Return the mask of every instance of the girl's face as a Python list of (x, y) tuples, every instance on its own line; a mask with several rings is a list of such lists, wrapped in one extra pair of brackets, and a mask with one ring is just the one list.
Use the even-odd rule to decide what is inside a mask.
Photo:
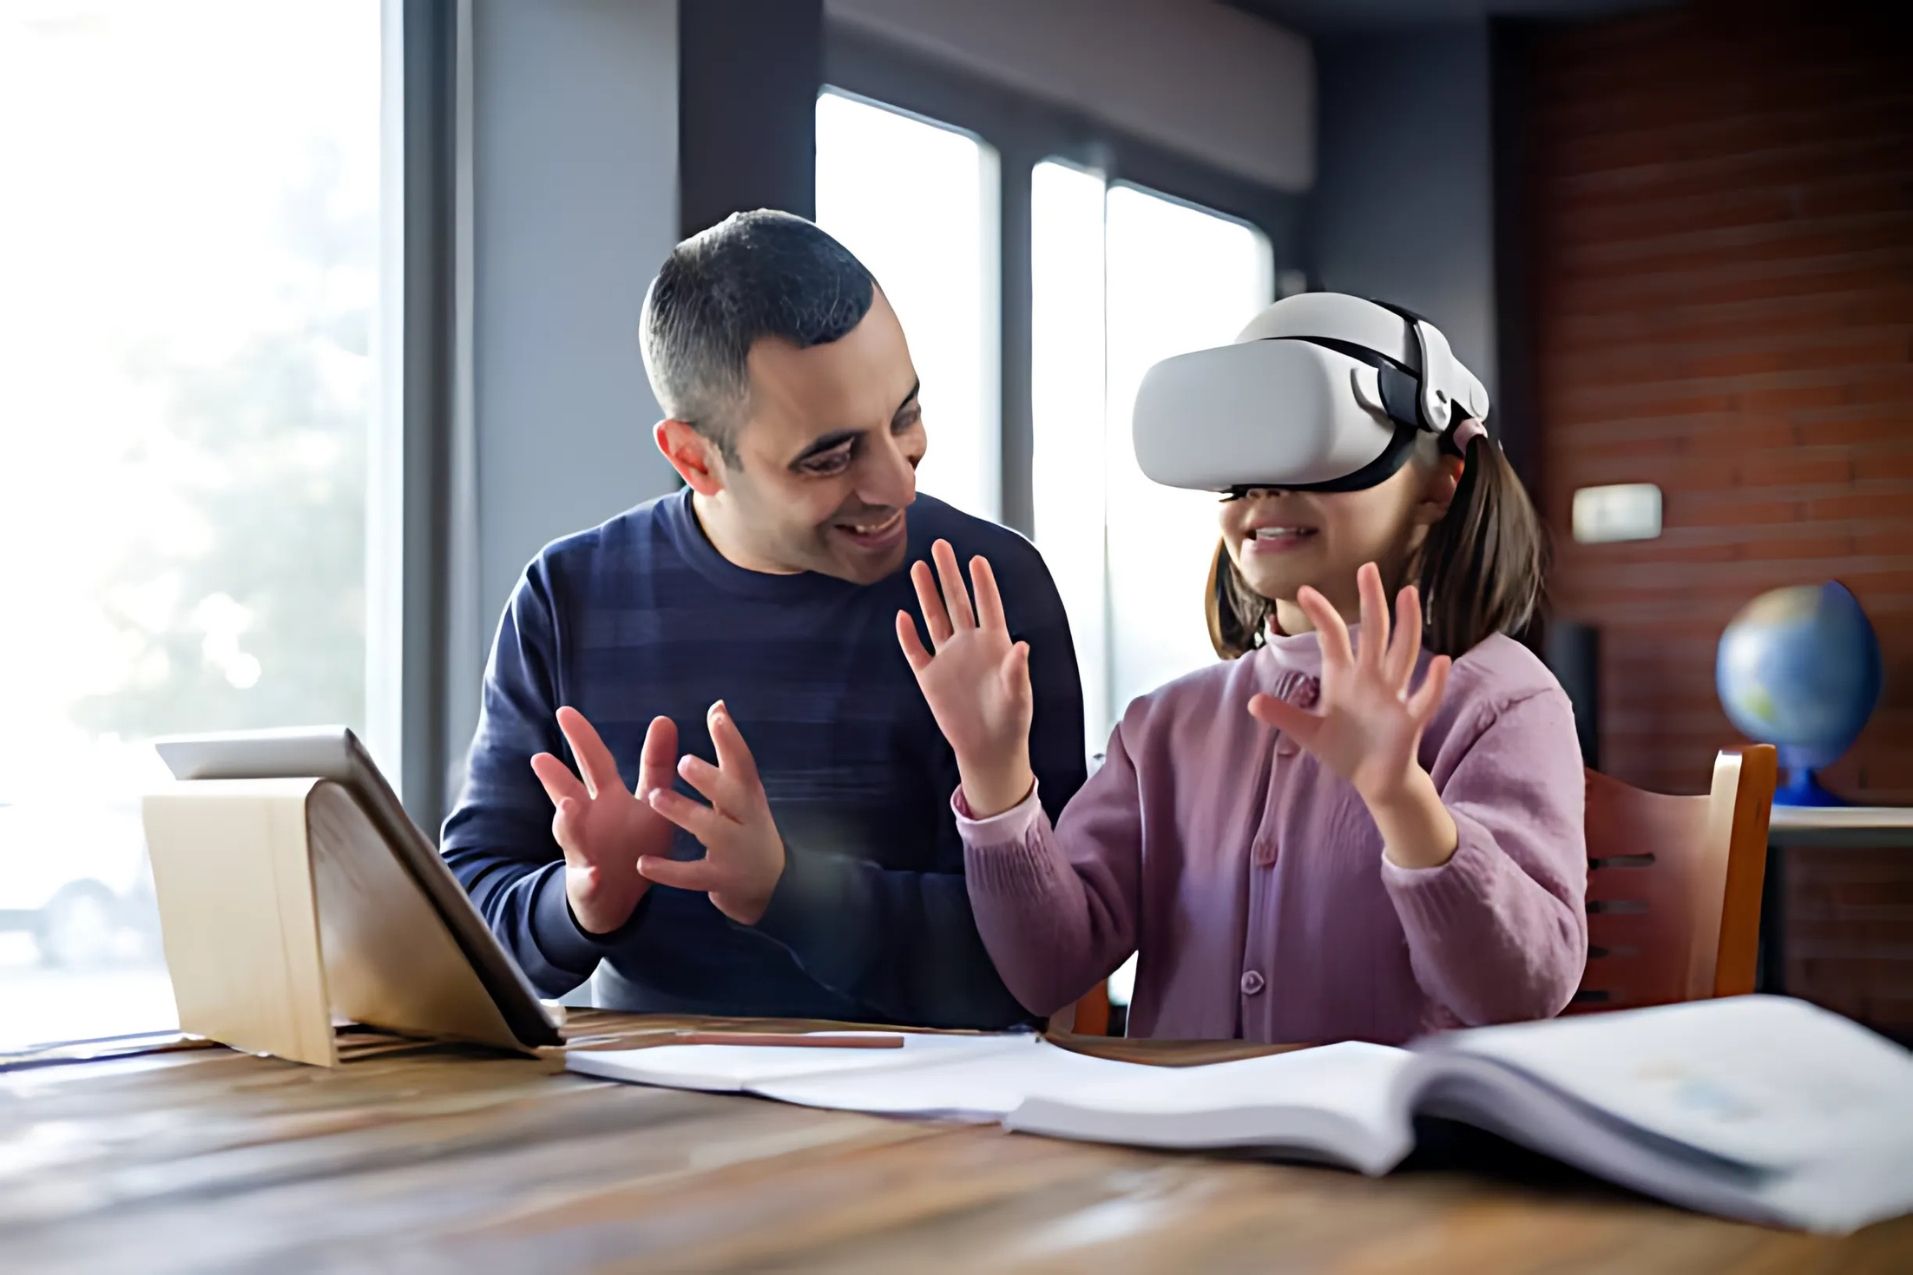
[(1391, 596), (1405, 581), (1406, 570), (1431, 525), (1445, 513), (1459, 479), (1460, 463), (1452, 458), (1421, 454), (1383, 483), (1361, 491), (1328, 493), (1259, 489), (1222, 506), (1221, 523), (1226, 550), (1239, 573), (1254, 592), (1276, 603), (1276, 620), (1284, 633), (1299, 633), (1312, 627), (1293, 600), (1303, 585), (1313, 586), (1351, 623), (1359, 612), (1355, 573), (1364, 562), (1376, 562)]

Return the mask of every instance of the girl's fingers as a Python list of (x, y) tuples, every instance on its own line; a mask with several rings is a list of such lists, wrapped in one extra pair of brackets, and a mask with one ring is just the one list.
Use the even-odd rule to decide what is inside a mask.
[(906, 659), (915, 673), (921, 674), (932, 664), (933, 657), (923, 644), (918, 634), (915, 623), (907, 612), (899, 610), (896, 619), (898, 641)]
[(944, 601), (952, 628), (958, 631), (974, 628), (976, 623), (967, 587), (952, 547), (947, 540), (939, 540), (933, 545), (932, 553), (942, 585)]
[(980, 555), (971, 559), (971, 574), (980, 628), (1007, 632), (1007, 622), (1000, 593), (989, 562)]
[(1448, 656), (1440, 655), (1431, 660), (1421, 686), (1409, 699), (1406, 706), (1412, 720), (1423, 726), (1430, 720), (1440, 704), (1452, 662)]
[(1029, 668), (1030, 648), (1028, 642), (1017, 642), (1005, 658), (1002, 668), (1005, 686), (1019, 702), (1028, 702), (1032, 696)]
[(1357, 578), (1359, 601), (1359, 616), (1362, 629), (1356, 659), (1359, 667), (1370, 672), (1378, 672), (1382, 669), (1389, 638), (1388, 607), (1378, 568), (1371, 561), (1358, 568)]
[(927, 562), (919, 561), (911, 567), (911, 578), (932, 644), (939, 648), (950, 640), (953, 631), (931, 568)]
[(1325, 670), (1342, 670), (1352, 665), (1354, 659), (1347, 626), (1325, 597), (1311, 587), (1305, 585), (1297, 594), (1297, 603), (1315, 626), (1323, 658)]
[(1248, 712), (1259, 721), (1273, 729), (1288, 735), (1304, 747), (1310, 746), (1320, 728), (1323, 719), (1313, 712), (1305, 710), (1267, 693), (1256, 693), (1248, 703)]
[(1418, 589), (1411, 585), (1401, 590), (1397, 598), (1397, 615), (1394, 636), (1388, 653), (1384, 674), (1387, 686), (1398, 695), (1406, 694), (1421, 651), (1422, 623)]

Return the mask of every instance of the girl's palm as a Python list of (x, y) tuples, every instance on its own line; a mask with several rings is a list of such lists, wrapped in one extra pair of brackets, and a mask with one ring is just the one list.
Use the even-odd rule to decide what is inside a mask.
[(921, 561), (912, 568), (912, 580), (935, 653), (925, 647), (908, 612), (896, 617), (899, 641), (937, 723), (960, 761), (1012, 757), (1026, 745), (1033, 712), (1027, 643), (1011, 641), (1001, 598), (986, 558), (972, 559), (971, 576), (976, 595), (974, 610), (952, 547), (940, 540), (932, 548), (937, 572)]
[(1446, 655), (1432, 659), (1419, 690), (1409, 690), (1421, 650), (1421, 612), (1416, 590), (1411, 586), (1399, 592), (1393, 643), (1384, 591), (1378, 569), (1371, 562), (1358, 572), (1362, 628), (1358, 651), (1352, 646), (1347, 626), (1324, 597), (1313, 589), (1303, 588), (1296, 601), (1316, 626), (1322, 652), (1321, 694), (1313, 713), (1261, 693), (1251, 700), (1250, 712), (1267, 724), (1284, 731), (1334, 773), (1345, 779), (1371, 804), (1398, 793), (1418, 766), (1417, 753), (1421, 735), (1441, 700), (1449, 665)]

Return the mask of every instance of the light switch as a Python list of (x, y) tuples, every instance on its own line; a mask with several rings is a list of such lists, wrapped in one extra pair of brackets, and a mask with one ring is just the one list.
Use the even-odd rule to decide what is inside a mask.
[(1578, 489), (1573, 493), (1572, 518), (1573, 539), (1578, 543), (1600, 543), (1657, 539), (1662, 531), (1662, 494), (1659, 486), (1649, 483), (1598, 486)]

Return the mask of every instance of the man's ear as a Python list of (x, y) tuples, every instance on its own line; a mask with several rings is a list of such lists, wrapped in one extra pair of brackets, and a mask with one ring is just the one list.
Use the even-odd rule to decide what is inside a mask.
[(653, 437), (660, 452), (693, 491), (705, 497), (713, 497), (723, 489), (723, 484), (717, 448), (686, 421), (665, 418), (656, 424)]
[(1464, 461), (1459, 457), (1443, 454), (1438, 458), (1436, 466), (1430, 471), (1415, 509), (1414, 520), (1418, 525), (1431, 526), (1445, 517), (1455, 497), (1463, 473)]

